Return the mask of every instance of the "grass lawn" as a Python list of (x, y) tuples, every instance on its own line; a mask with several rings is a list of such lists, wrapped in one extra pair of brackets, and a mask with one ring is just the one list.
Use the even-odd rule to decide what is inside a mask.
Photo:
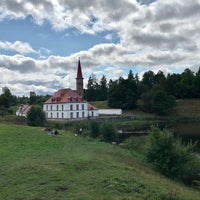
[(108, 102), (106, 101), (91, 101), (93, 102), (88, 102), (97, 108), (100, 109), (109, 109)]
[(24, 126), (0, 124), (0, 156), (1, 160), (0, 165), (0, 199), (7, 200), (37, 200), (58, 200), (62, 199), (79, 200), (154, 200), (165, 200), (169, 199), (178, 200), (198, 200), (200, 196), (200, 192), (196, 190), (170, 180), (153, 171), (136, 159), (127, 151), (116, 146), (91, 140), (87, 138), (75, 137), (72, 133), (65, 131), (59, 136), (50, 136), (40, 128)]

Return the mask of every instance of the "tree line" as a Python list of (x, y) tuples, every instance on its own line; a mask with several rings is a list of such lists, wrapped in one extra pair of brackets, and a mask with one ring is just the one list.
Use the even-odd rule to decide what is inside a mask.
[(102, 101), (107, 100), (109, 106), (115, 108), (128, 109), (132, 109), (139, 108), (147, 112), (152, 112), (161, 115), (167, 115), (172, 109), (175, 105), (175, 99), (194, 98), (200, 98), (200, 68), (196, 73), (192, 72), (188, 67), (180, 74), (175, 73), (166, 75), (161, 71), (154, 73), (153, 71), (149, 71), (145, 72), (140, 80), (137, 74), (135, 76), (131, 69), (129, 72), (127, 78), (120, 77), (116, 80), (107, 80), (105, 75), (103, 75), (99, 82), (94, 74), (89, 77), (87, 85), (87, 89), (85, 91), (85, 99), (88, 101)]
[[(180, 74), (173, 73), (165, 76), (163, 72), (159, 70), (156, 74), (152, 71), (148, 71), (144, 73), (140, 80), (138, 76), (133, 74), (132, 70), (129, 71), (127, 78), (120, 77), (116, 80), (109, 80), (109, 82), (104, 74), (101, 79), (97, 80), (95, 74), (91, 74), (88, 80), (87, 87), (84, 91), (84, 98), (88, 101), (108, 101), (108, 105), (113, 108), (129, 109), (133, 109), (137, 108), (147, 112), (155, 113), (159, 115), (165, 115), (169, 114), (172, 109), (175, 105), (176, 99), (193, 98), (200, 98), (200, 69), (195, 73), (187, 68)], [(9, 107), (22, 104), (38, 105), (42, 106), (43, 102), (47, 100), (51, 96), (47, 95), (38, 95), (32, 90), (29, 97), (23, 96), (24, 97), (19, 97), (12, 95), (8, 87), (2, 87), (2, 93), (0, 96), (0, 115), (5, 115), (3, 114), (9, 113)]]

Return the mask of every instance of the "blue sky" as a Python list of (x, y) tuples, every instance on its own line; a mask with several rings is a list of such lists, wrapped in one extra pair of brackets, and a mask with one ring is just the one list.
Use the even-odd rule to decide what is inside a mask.
[(0, 81), (0, 88), (6, 86), (11, 90), (12, 94), (19, 95), (29, 95), (29, 91), (34, 91), (38, 94), (51, 94), (58, 89), (68, 87), (75, 88), (75, 81), (78, 58), (81, 58), (85, 87), (87, 87), (87, 81), (92, 72), (99, 80), (104, 74), (108, 79), (116, 79), (120, 76), (126, 77), (130, 69), (141, 78), (145, 71), (151, 70), (155, 72), (162, 70), (165, 74), (170, 73), (180, 73), (186, 68), (191, 68), (194, 72), (198, 70), (200, 59), (199, 47), (200, 43), (199, 35), (200, 31), (200, 24), (198, 23), (200, 15), (200, 4), (199, 0), (188, 1), (186, 0), (170, 0), (166, 1), (160, 0), (73, 0), (2, 0), (0, 3), (0, 70), (2, 75)]

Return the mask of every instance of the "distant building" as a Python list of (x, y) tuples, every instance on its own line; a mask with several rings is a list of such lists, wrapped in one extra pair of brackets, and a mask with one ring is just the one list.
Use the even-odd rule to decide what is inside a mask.
[(29, 105), (20, 105), (17, 111), (16, 112), (17, 117), (18, 116), (22, 116), (26, 117), (28, 112), (31, 108), (31, 106)]
[(69, 88), (63, 89), (61, 89), (54, 93), (54, 95), (47, 100), (43, 105), (43, 109), (46, 113), (47, 119), (77, 119), (82, 118), (95, 117), (99, 116), (98, 111), (98, 109), (91, 105), (85, 100), (83, 99), (84, 95), (83, 84), (83, 79), (81, 65), (80, 60), (79, 58), (78, 65), (76, 81), (76, 90), (73, 90)]

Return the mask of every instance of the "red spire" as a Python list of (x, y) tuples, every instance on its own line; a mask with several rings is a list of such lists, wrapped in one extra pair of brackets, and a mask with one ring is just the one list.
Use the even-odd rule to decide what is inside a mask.
[(77, 75), (77, 79), (83, 79), (81, 66), (80, 59), (79, 57), (78, 66)]

